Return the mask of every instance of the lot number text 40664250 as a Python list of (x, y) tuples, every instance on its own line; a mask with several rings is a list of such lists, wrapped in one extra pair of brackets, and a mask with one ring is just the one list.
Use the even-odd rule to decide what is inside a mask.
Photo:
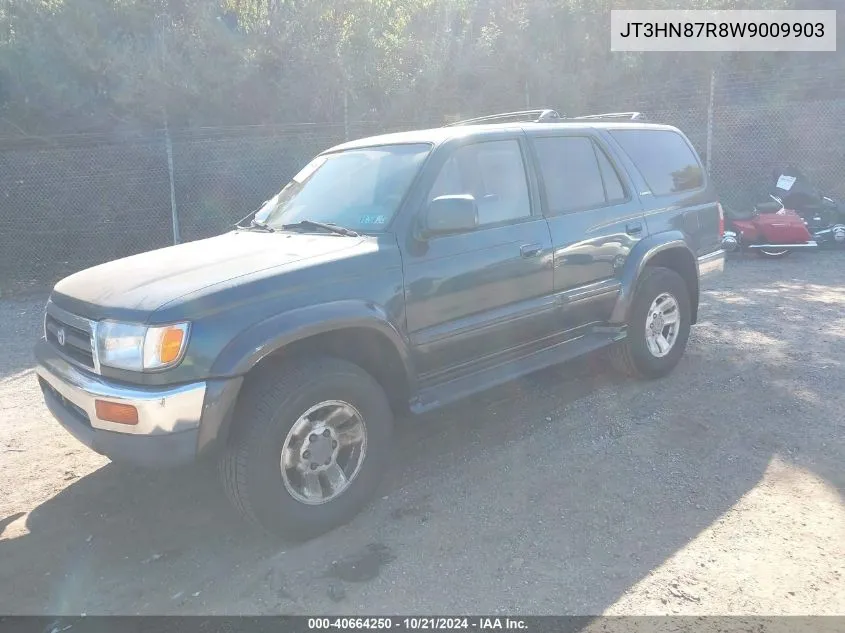
[(467, 630), (472, 631), (527, 630), (525, 621), (517, 618), (485, 617), (434, 617), (420, 616), (418, 617), (355, 617), (309, 618), (307, 625), (309, 630), (361, 630), (365, 629), (409, 631), (416, 630)]

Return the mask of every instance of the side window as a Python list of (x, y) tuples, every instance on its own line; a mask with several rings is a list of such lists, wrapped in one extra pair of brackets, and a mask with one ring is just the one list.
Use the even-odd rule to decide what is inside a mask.
[(448, 195), (459, 195), (465, 192), (463, 188), (461, 175), (454, 155), (447, 160), (443, 166), (433, 186), (429, 196), (429, 202), (438, 197)]
[(592, 140), (586, 137), (541, 137), (534, 140), (544, 184), (549, 214), (559, 214), (582, 209), (603, 206), (606, 202), (604, 186)]
[(468, 194), (473, 195), (478, 205), (480, 226), (515, 220), (531, 216), (529, 193), (522, 153), (518, 141), (512, 140), (476, 143), (458, 148), (441, 169), (429, 195), (429, 202), (438, 196)]
[(703, 172), (700, 162), (683, 137), (673, 131), (637, 129), (633, 130), (615, 130), (610, 132), (634, 162), (654, 195), (663, 195), (697, 189), (704, 184)]
[(605, 191), (608, 204), (612, 204), (624, 201), (627, 197), (622, 183), (619, 178), (618, 174), (610, 162), (604, 151), (600, 147), (595, 147), (596, 154), (603, 181), (605, 186)]

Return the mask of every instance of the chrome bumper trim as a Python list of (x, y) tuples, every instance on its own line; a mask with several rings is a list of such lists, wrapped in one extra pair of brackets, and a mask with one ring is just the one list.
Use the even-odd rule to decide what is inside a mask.
[(746, 247), (753, 250), (756, 249), (773, 249), (771, 250), (784, 249), (794, 250), (801, 249), (814, 249), (818, 247), (817, 241), (809, 241), (808, 242), (793, 244), (750, 244)]
[(704, 277), (716, 274), (720, 274), (724, 271), (726, 254), (724, 250), (720, 249), (718, 250), (698, 258), (699, 277)]
[[(133, 435), (158, 435), (198, 428), (200, 422), (207, 383), (199, 382), (173, 387), (148, 388), (144, 387), (132, 387), (113, 383), (83, 372), (63, 359), (55, 358), (48, 363), (38, 362), (35, 373), (64, 398), (87, 414), (92, 428)], [(99, 419), (96, 414), (95, 403), (97, 399), (133, 405), (138, 411), (138, 425), (120, 424)]]

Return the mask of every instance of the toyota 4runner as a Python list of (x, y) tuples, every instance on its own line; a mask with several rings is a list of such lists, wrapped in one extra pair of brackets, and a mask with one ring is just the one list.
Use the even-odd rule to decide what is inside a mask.
[(646, 378), (663, 377), (679, 363), (698, 312), (700, 275), (723, 270), (721, 207), (696, 152), (680, 130), (643, 121), (635, 112), (566, 119), (546, 110), (483, 117), (436, 129), (385, 135), (346, 143), (319, 154), (277, 194), (224, 235), (127, 257), (76, 273), (57, 283), (46, 306), (43, 337), (36, 347), (37, 375), (48, 408), (63, 426), (86, 446), (113, 459), (153, 467), (184, 464), (208, 455), (215, 457), (227, 494), (246, 516), (270, 531), (300, 537), (315, 536), (351, 519), (366, 505), (387, 468), (394, 416), (428, 411), (534, 371), (601, 349), (626, 373)]

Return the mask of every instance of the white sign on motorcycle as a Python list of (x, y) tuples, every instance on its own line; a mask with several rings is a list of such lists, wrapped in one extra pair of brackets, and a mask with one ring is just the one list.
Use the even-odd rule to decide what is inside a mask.
[(787, 191), (791, 190), (792, 186), (793, 186), (797, 179), (796, 177), (781, 175), (778, 180), (776, 186), (779, 189)]

